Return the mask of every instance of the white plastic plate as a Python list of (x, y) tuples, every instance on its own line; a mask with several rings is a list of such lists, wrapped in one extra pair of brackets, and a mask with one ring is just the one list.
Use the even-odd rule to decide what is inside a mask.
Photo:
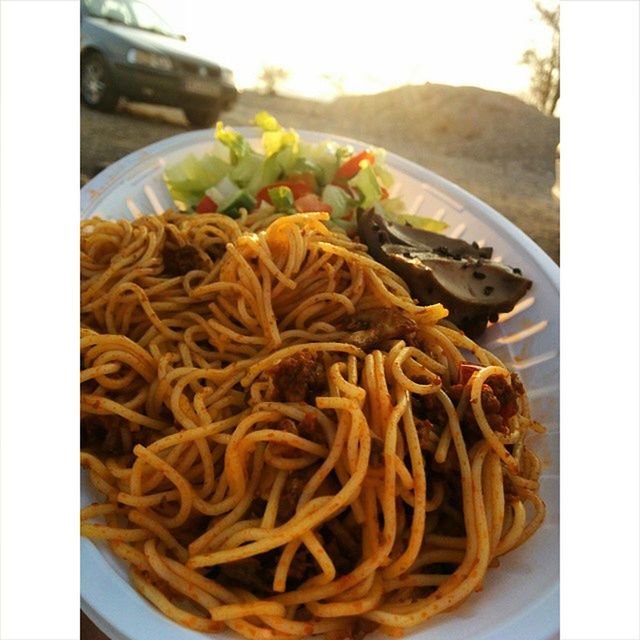
[[(463, 605), (406, 634), (406, 640), (437, 640), (444, 638), (462, 640), (554, 640), (559, 634), (559, 268), (528, 236), (493, 209), (452, 183), (410, 161), (389, 152), (387, 162), (398, 181), (392, 194), (401, 195), (411, 212), (445, 220), (449, 225), (447, 235), (494, 247), (494, 257), (519, 268), (535, 284), (510, 314), (504, 314), (483, 336), (481, 342), (521, 376), (528, 391), (534, 417), (549, 428), (546, 437), (536, 437), (535, 447), (545, 463), (541, 492), (548, 509), (544, 525), (525, 545), (501, 559), (499, 568), (489, 570), (482, 593), (473, 594)], [(162, 180), (163, 169), (191, 153), (198, 156), (212, 150), (213, 130), (205, 130), (180, 134), (128, 155), (93, 178), (81, 191), (82, 217), (131, 218), (141, 214), (158, 213), (175, 206)], [(165, 617), (137, 593), (128, 581), (126, 568), (103, 546), (81, 539), (81, 594), (83, 611), (113, 640), (210, 640), (213, 636), (182, 628)], [(318, 132), (299, 131), (302, 140), (314, 142), (331, 139), (359, 150), (372, 146), (358, 141)], [(83, 476), (81, 488), (83, 505), (97, 499)], [(259, 142), (259, 131), (251, 128), (236, 128), (256, 146)], [(215, 637), (232, 638), (234, 634), (226, 633)]]

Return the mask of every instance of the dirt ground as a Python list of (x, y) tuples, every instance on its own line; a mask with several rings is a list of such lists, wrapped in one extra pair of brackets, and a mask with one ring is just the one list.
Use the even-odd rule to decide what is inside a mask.
[[(347, 96), (330, 103), (244, 92), (232, 110), (223, 114), (223, 122), (233, 126), (248, 125), (259, 110), (266, 109), (285, 126), (342, 135), (366, 141), (408, 158), (454, 182), (486, 202), (517, 225), (559, 263), (559, 206), (550, 193), (555, 177), (555, 150), (559, 140), (559, 120), (546, 116), (514, 97), (471, 87), (454, 87), (429, 84), (402, 88), (371, 96)], [(85, 181), (106, 166), (131, 152), (163, 138), (188, 130), (188, 124), (181, 110), (131, 103), (121, 103), (116, 113), (104, 114), (81, 107), (81, 181)]]

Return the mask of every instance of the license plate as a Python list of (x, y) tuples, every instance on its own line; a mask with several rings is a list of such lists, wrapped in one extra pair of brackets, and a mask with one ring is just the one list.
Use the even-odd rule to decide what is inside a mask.
[(187, 78), (185, 81), (185, 88), (187, 92), (214, 97), (219, 97), (220, 93), (220, 87), (216, 84), (212, 82), (197, 78)]

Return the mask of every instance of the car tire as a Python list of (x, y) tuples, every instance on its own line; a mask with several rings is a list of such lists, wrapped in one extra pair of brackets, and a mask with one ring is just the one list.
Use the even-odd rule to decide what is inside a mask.
[(220, 113), (220, 109), (201, 109), (183, 108), (187, 119), (192, 126), (196, 128), (208, 128), (214, 126), (219, 118)]
[(89, 52), (81, 58), (81, 98), (84, 104), (91, 108), (106, 111), (110, 111), (114, 110), (119, 100), (119, 96), (113, 85), (113, 82), (109, 68), (103, 56), (96, 52)]

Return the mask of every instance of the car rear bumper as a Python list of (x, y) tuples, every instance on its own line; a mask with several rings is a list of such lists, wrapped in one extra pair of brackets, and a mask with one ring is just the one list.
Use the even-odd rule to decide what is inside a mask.
[(239, 93), (235, 87), (212, 79), (205, 80), (195, 77), (185, 77), (143, 69), (128, 65), (115, 65), (113, 71), (114, 81), (119, 92), (130, 99), (183, 108), (204, 109), (229, 109), (237, 99)]

